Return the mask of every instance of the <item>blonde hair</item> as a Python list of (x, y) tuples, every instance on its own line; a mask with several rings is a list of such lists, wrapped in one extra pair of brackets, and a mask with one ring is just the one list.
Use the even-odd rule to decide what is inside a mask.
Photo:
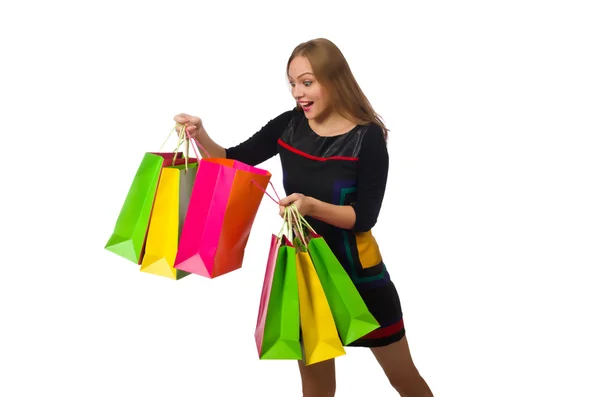
[(373, 123), (380, 126), (387, 141), (388, 131), (380, 116), (376, 113), (354, 77), (347, 61), (338, 47), (328, 39), (318, 38), (300, 44), (294, 49), (287, 63), (287, 71), (292, 61), (297, 56), (305, 56), (311, 65), (316, 80), (325, 88), (331, 99), (334, 110), (344, 117), (355, 120), (361, 125), (366, 125)]

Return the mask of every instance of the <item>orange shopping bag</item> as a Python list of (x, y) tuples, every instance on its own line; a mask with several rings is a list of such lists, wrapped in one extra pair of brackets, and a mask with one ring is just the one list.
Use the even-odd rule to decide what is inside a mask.
[[(247, 242), (256, 215), (271, 176), (269, 172), (235, 160), (220, 158), (203, 158), (199, 163), (195, 182), (192, 191), (188, 209), (183, 226), (174, 268), (206, 277), (213, 278), (241, 268)], [(206, 153), (200, 142), (195, 142)]]

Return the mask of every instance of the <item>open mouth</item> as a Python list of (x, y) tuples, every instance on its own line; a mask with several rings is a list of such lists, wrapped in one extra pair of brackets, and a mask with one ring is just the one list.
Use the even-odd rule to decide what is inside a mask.
[(305, 112), (309, 111), (314, 103), (314, 102), (311, 101), (311, 102), (302, 103), (300, 104), (304, 110)]

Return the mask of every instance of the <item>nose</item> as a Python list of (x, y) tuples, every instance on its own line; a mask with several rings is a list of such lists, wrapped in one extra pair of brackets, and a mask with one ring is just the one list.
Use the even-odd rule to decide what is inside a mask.
[(292, 87), (292, 93), (293, 97), (297, 100), (303, 97), (304, 95), (304, 90), (302, 85), (296, 85)]

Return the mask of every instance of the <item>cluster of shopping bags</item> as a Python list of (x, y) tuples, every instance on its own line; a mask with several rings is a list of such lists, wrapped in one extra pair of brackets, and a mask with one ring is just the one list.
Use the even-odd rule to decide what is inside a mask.
[[(218, 158), (201, 158), (196, 151), (196, 159), (189, 156), (190, 141), (204, 150), (198, 142), (189, 139), (181, 128), (177, 148), (172, 152), (151, 152), (145, 153), (132, 182), (116, 222), (113, 232), (104, 248), (139, 265), (141, 271), (177, 280), (191, 274), (213, 278), (241, 268), (248, 238), (263, 195), (272, 175), (268, 172), (234, 160)], [(187, 147), (180, 152), (180, 146), (185, 143)]]
[[(140, 271), (178, 280), (190, 274), (213, 278), (241, 268), (247, 243), (258, 209), (271, 178), (270, 172), (234, 160), (210, 157), (204, 148), (181, 128), (177, 148), (172, 152), (149, 152), (144, 154), (117, 219), (113, 232), (104, 248), (140, 266)], [(325, 241), (298, 211), (295, 205), (285, 208), (282, 227), (278, 235), (272, 235), (256, 325), (255, 338), (259, 359), (302, 360), (308, 365), (344, 355), (346, 346), (378, 328), (379, 324), (370, 312), (350, 278)], [(205, 158), (189, 156), (190, 141), (207, 154)], [(179, 150), (184, 142), (188, 146), (184, 152)]]
[(344, 347), (378, 328), (379, 324), (370, 312), (350, 278), (325, 241), (322, 236), (318, 235), (293, 204), (285, 209), (283, 227), (278, 235), (272, 235), (256, 326), (255, 339), (260, 359), (303, 360), (304, 364), (309, 365), (344, 355), (345, 351)]

